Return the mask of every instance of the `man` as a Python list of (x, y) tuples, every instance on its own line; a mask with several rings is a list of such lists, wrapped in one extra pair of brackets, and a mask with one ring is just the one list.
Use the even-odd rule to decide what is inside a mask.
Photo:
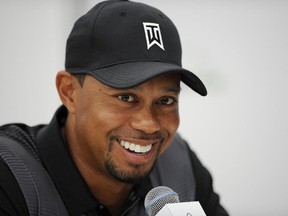
[(219, 202), (219, 197), (213, 190), (211, 177), (185, 141), (176, 133), (179, 124), (178, 103), (180, 80), (202, 96), (207, 94), (205, 86), (197, 76), (181, 67), (181, 46), (177, 30), (168, 17), (158, 10), (147, 5), (126, 1), (106, 1), (98, 4), (76, 22), (67, 41), (65, 70), (58, 73), (56, 79), (56, 86), (63, 105), (58, 109), (49, 125), (39, 125), (31, 128), (23, 124), (13, 124), (5, 125), (0, 128), (0, 215), (9, 215), (121, 215), (138, 216), (145, 215), (144, 199), (149, 190), (161, 184), (170, 187), (179, 194), (180, 201), (199, 201), (207, 215), (228, 215)]

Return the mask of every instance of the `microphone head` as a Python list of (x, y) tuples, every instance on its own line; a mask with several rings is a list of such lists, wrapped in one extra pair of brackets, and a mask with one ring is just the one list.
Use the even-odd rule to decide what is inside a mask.
[(171, 189), (171, 188), (164, 186), (159, 186), (154, 188), (148, 192), (145, 198), (144, 204), (146, 213), (149, 216), (155, 216), (166, 204), (171, 203), (179, 203), (179, 199), (178, 194)]

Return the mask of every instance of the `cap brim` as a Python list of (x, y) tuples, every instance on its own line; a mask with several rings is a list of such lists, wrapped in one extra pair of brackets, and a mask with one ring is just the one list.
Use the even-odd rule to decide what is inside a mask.
[(155, 77), (165, 73), (174, 73), (176, 72), (181, 74), (181, 80), (188, 86), (196, 92), (203, 96), (207, 96), (207, 91), (204, 85), (200, 79), (196, 75), (189, 71), (179, 66), (173, 64), (161, 62), (131, 62), (127, 63), (119, 64), (103, 68), (93, 70), (89, 69), (67, 69), (68, 72), (76, 74), (88, 74), (94, 77), (102, 83), (111, 87), (121, 89), (134, 87)]

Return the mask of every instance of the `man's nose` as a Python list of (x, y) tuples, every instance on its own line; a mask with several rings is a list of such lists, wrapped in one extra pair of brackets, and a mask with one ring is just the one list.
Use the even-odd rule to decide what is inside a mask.
[(130, 124), (131, 127), (137, 130), (140, 130), (146, 133), (147, 134), (151, 134), (160, 130), (160, 124), (156, 114), (151, 108), (143, 108), (139, 110), (138, 110), (133, 114), (131, 115)]

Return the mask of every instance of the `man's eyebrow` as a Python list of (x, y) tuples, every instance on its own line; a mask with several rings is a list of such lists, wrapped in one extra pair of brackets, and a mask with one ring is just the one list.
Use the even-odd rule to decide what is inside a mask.
[(175, 93), (179, 94), (182, 89), (180, 88), (182, 87), (167, 87), (169, 88), (165, 88), (164, 87), (163, 92), (171, 93)]

